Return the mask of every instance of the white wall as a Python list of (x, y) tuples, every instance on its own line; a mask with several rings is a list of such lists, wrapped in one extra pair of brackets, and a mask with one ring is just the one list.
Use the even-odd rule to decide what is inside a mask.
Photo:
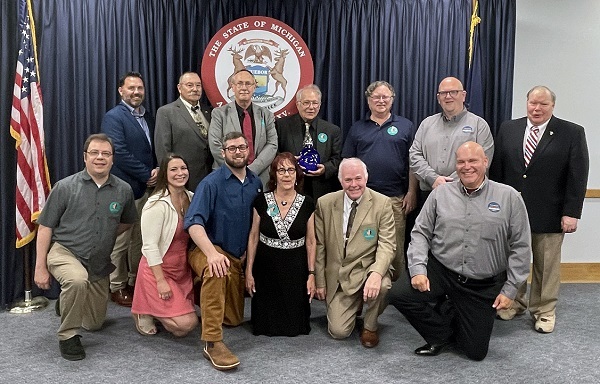
[[(556, 93), (557, 100), (554, 112), (556, 116), (579, 124), (585, 127), (590, 155), (590, 176), (588, 182), (588, 189), (600, 189), (600, 130), (597, 123), (600, 115), (600, 0), (517, 0), (517, 19), (513, 108), (512, 112), (514, 118), (526, 115), (526, 93), (534, 85), (546, 85)], [(563, 247), (563, 262), (600, 262), (600, 256), (597, 250), (600, 246), (600, 199), (586, 199), (584, 206), (583, 215), (576, 233), (566, 235)]]

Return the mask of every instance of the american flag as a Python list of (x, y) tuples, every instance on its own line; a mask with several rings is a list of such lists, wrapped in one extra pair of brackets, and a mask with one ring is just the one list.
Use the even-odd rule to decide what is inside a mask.
[(17, 161), (16, 200), (16, 247), (20, 248), (34, 239), (36, 232), (35, 221), (39, 215), (46, 201), (50, 188), (50, 184), (44, 144), (43, 115), (42, 95), (39, 80), (36, 52), (35, 31), (30, 0), (19, 0), (19, 37), (20, 41), (18, 55), (13, 96), (10, 127), (11, 136), (16, 140)]

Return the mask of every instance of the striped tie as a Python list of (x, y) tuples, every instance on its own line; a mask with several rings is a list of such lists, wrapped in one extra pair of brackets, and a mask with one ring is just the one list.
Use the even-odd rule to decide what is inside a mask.
[(536, 148), (538, 143), (539, 127), (533, 126), (531, 128), (528, 136), (526, 142), (524, 154), (525, 166), (527, 167), (529, 164), (533, 154)]

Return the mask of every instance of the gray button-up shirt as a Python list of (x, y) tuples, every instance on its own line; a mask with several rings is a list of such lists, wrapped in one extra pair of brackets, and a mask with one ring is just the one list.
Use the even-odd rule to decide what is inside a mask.
[(508, 279), (500, 292), (513, 300), (516, 295), (517, 289), (527, 279), (531, 257), (531, 236), (527, 212), (520, 194), (509, 186), (485, 179), (484, 184), (476, 191), (468, 195), (460, 181), (441, 185), (431, 193), (417, 219), (411, 234), (411, 242), (407, 253), (409, 270), (411, 277), (420, 274), (427, 275), (426, 266), (429, 252), (448, 269), (469, 278), (482, 279), (494, 276), (506, 270)]

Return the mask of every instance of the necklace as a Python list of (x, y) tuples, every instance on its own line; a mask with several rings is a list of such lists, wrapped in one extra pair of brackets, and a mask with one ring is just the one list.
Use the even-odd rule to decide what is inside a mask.
[[(286, 206), (288, 205), (288, 200), (284, 200), (280, 198), (281, 199), (280, 202), (281, 206), (285, 207)], [(293, 195), (292, 200), (295, 198), (296, 193), (294, 191), (294, 197)], [(273, 194), (276, 195), (276, 193)]]
[(282, 199), (281, 204), (283, 206), (285, 206), (289, 203), (287, 201), (283, 201)]

